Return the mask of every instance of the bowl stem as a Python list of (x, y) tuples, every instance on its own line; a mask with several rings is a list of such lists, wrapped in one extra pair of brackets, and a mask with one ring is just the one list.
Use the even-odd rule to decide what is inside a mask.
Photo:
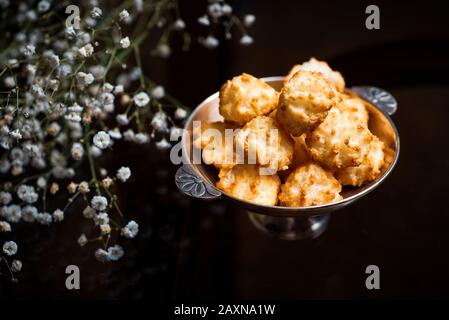
[(264, 232), (272, 235), (277, 238), (284, 240), (291, 240), (312, 239), (318, 237), (325, 231), (330, 219), (330, 214), (324, 214), (308, 217), (277, 217), (264, 215), (248, 211), (249, 218), (255, 226)]

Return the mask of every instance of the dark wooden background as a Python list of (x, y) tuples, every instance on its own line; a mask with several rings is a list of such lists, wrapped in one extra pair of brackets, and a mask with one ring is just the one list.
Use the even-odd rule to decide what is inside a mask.
[[(251, 47), (241, 47), (235, 39), (210, 52), (194, 44), (190, 53), (177, 52), (167, 61), (149, 57), (144, 59), (144, 69), (184, 103), (193, 107), (219, 88), (226, 79), (243, 72), (261, 76), (283, 75), (293, 65), (314, 56), (327, 61), (344, 75), (348, 85), (374, 85), (387, 89), (398, 99), (399, 109), (393, 118), (400, 132), (402, 150), (397, 167), (389, 179), (374, 192), (344, 210), (335, 213), (325, 234), (316, 240), (289, 242), (274, 239), (254, 229), (244, 212), (227, 202), (204, 203), (187, 199), (177, 192), (172, 178), (177, 167), (170, 164), (168, 154), (156, 152), (153, 147), (137, 148), (117, 147), (114, 157), (104, 161), (111, 166), (127, 163), (136, 174), (121, 192), (123, 210), (141, 224), (141, 233), (136, 240), (124, 242), (126, 254), (122, 261), (105, 267), (93, 259), (94, 247), (78, 248), (76, 239), (85, 226), (76, 212), (58, 229), (37, 228), (20, 230), (20, 236), (28, 238), (21, 246), (20, 257), (24, 262), (24, 270), (17, 286), (0, 281), (0, 296), (20, 298), (140, 298), (169, 301), (240, 299), (267, 299), (426, 298), (449, 298), (449, 211), (448, 207), (449, 155), (449, 37), (448, 6), (443, 2), (427, 1), (416, 4), (404, 1), (376, 1), (381, 13), (381, 29), (370, 31), (365, 28), (365, 8), (370, 3), (362, 1), (235, 1), (235, 8), (240, 14), (253, 13), (257, 16), (256, 24), (250, 30), (256, 41)], [(181, 1), (188, 24), (196, 34), (206, 31), (195, 23), (195, 17), (201, 15), (205, 1)], [(74, 292), (66, 290), (64, 269), (67, 264), (78, 264), (81, 270), (81, 290)], [(370, 264), (379, 265), (381, 273), (381, 290), (369, 291), (365, 288), (365, 267)]]

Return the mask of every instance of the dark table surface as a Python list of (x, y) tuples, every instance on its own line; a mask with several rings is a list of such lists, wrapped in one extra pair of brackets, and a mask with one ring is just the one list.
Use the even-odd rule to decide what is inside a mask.
[[(326, 60), (344, 75), (348, 85), (374, 85), (389, 90), (398, 100), (399, 108), (393, 119), (400, 133), (401, 153), (397, 167), (385, 183), (361, 200), (334, 214), (326, 232), (315, 240), (281, 241), (264, 234), (252, 225), (246, 213), (226, 201), (207, 203), (187, 199), (177, 192), (173, 178), (176, 167), (170, 163), (168, 154), (157, 152), (150, 146), (142, 149), (117, 146), (114, 157), (104, 162), (127, 164), (137, 173), (121, 192), (123, 210), (142, 225), (138, 239), (124, 243), (126, 254), (123, 260), (113, 265), (102, 265), (93, 258), (93, 248), (79, 248), (75, 240), (86, 226), (77, 212), (58, 228), (21, 228), (17, 237), (27, 237), (20, 254), (25, 266), (18, 285), (0, 283), (0, 296), (31, 298), (148, 298), (183, 301), (191, 299), (212, 300), (222, 299), (391, 298), (449, 297), (449, 210), (447, 206), (449, 173), (449, 25), (447, 21), (447, 6), (441, 2), (427, 1), (419, 6), (400, 1), (377, 1), (381, 14), (381, 29), (369, 31), (365, 27), (365, 8), (370, 3), (331, 1), (252, 1), (236, 4), (236, 11), (256, 13), (257, 21), (251, 31), (257, 42), (250, 47), (239, 47), (236, 39), (211, 52), (194, 45), (189, 53), (176, 53), (168, 61), (144, 59), (145, 70), (154, 74), (174, 95), (192, 107), (218, 89), (225, 80), (242, 72), (263, 76), (283, 75), (293, 65), (314, 56)], [(65, 267), (69, 264), (79, 264), (82, 273), (81, 290), (73, 292), (64, 289)], [(365, 288), (365, 267), (372, 264), (379, 266), (381, 274), (381, 289), (370, 291)], [(186, 16), (197, 17), (199, 5), (185, 6)]]

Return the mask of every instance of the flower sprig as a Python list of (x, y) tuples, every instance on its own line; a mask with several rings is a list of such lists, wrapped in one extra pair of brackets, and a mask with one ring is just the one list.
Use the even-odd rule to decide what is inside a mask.
[[(183, 48), (187, 50), (191, 44), (191, 39), (176, 0), (135, 1), (127, 0), (110, 10), (96, 1), (89, 1), (80, 8), (79, 27), (66, 25), (65, 2), (31, 1), (11, 2), (7, 0), (0, 0), (1, 14), (0, 29), (5, 33), (0, 59), (0, 237), (3, 243), (0, 259), (0, 273), (16, 280), (15, 274), (21, 270), (23, 264), (14, 258), (19, 246), (9, 238), (17, 223), (32, 223), (47, 226), (63, 222), (66, 214), (79, 214), (90, 221), (91, 231), (78, 237), (78, 244), (83, 247), (88, 243), (96, 243), (95, 257), (102, 262), (119, 260), (124, 254), (120, 241), (138, 236), (139, 224), (126, 218), (126, 213), (121, 210), (116, 185), (127, 182), (131, 176), (131, 169), (124, 164), (112, 175), (102, 168), (98, 159), (104, 154), (112, 150), (115, 142), (121, 140), (137, 144), (144, 144), (154, 141), (157, 148), (162, 150), (170, 148), (171, 137), (179, 135), (180, 128), (189, 110), (143, 72), (140, 45), (157, 30), (159, 35), (152, 53), (157, 57), (168, 58), (171, 53), (170, 41), (178, 34), (184, 41)], [(206, 15), (197, 20), (202, 24), (211, 26), (209, 40), (218, 25), (222, 25), (228, 34), (236, 25), (242, 34), (240, 42), (246, 45), (252, 42), (245, 28), (254, 22), (254, 16), (248, 15), (241, 20), (233, 14), (232, 8), (225, 1), (210, 1)], [(132, 60), (137, 64), (133, 67), (127, 66)]]

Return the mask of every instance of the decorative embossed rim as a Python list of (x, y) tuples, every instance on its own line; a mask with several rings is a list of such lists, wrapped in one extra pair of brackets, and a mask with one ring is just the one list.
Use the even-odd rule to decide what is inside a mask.
[(206, 199), (215, 199), (221, 197), (221, 192), (213, 186), (208, 183), (195, 172), (191, 165), (183, 164), (177, 171), (175, 175), (175, 182), (178, 188), (185, 194), (195, 198)]
[(396, 100), (393, 95), (386, 91), (380, 88), (371, 86), (353, 86), (351, 90), (367, 100), (391, 116), (396, 112), (398, 104)]

